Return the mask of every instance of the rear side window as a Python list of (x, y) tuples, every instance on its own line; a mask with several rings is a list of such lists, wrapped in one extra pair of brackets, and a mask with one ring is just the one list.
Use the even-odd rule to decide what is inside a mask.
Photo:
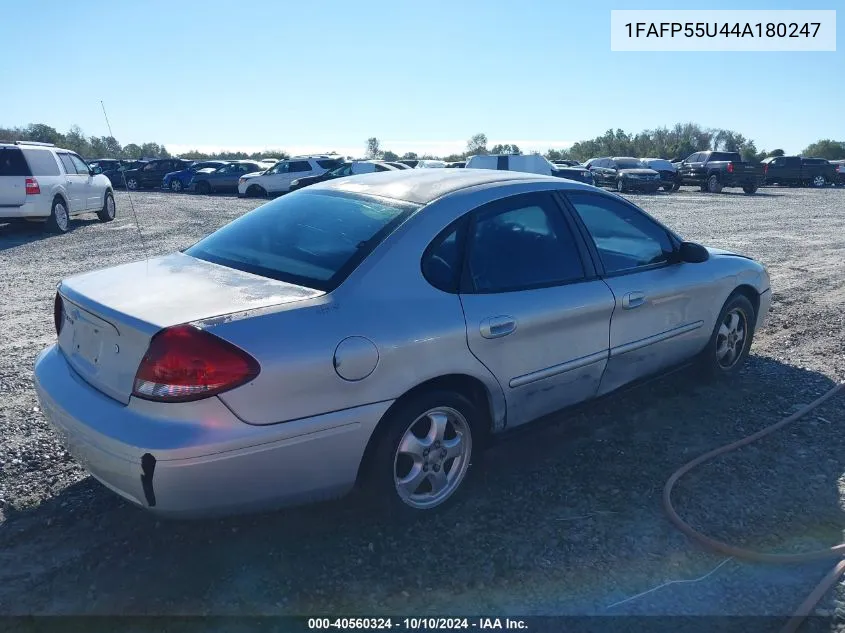
[(311, 170), (311, 164), (307, 161), (291, 161), (289, 164), (289, 172), (303, 172)]
[(417, 209), (416, 205), (397, 202), (377, 201), (369, 197), (335, 192), (311, 192), (303, 191), (277, 199), (246, 214), (215, 232), (185, 251), (190, 256), (254, 274), (330, 292), (339, 285), (371, 251)]
[(76, 174), (76, 170), (68, 154), (62, 153), (57, 154), (64, 168), (66, 174)]
[(461, 221), (458, 225), (450, 228), (432, 242), (423, 257), (422, 264), (423, 275), (430, 284), (437, 288), (446, 292), (457, 292), (460, 278), (462, 259), (461, 246), (465, 232), (466, 221)]
[(316, 161), (319, 166), (324, 169), (331, 169), (338, 166), (342, 161), (339, 159), (322, 159)]
[(24, 177), (32, 175), (22, 152), (19, 148), (10, 148), (0, 148), (0, 177), (5, 176), (11, 176)]
[(741, 158), (740, 154), (736, 153), (728, 152), (712, 152), (709, 157), (709, 161), (728, 161), (741, 162)]
[[(28, 149), (24, 149), (23, 152), (31, 169), (34, 176), (56, 176), (60, 175), (59, 167), (52, 152), (43, 150)], [(104, 169), (107, 167), (101, 163)]]
[(509, 161), (507, 156), (498, 156), (497, 159), (497, 170), (508, 170), (509, 165)]

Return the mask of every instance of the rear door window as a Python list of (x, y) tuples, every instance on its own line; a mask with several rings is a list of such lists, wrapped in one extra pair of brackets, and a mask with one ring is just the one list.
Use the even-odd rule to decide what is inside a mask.
[(498, 156), (497, 159), (497, 170), (508, 170), (509, 165), (508, 156)]
[(330, 291), (340, 284), (370, 252), (419, 207), (408, 203), (379, 200), (347, 193), (321, 191), (312, 193), (305, 189), (295, 195), (279, 198), (246, 214), (215, 232), (185, 251), (187, 255), (239, 270), (316, 289)]
[(506, 292), (558, 285), (584, 279), (585, 272), (574, 236), (553, 199), (548, 194), (526, 194), (504, 199), (478, 211), (468, 235), (467, 265), (474, 291), (481, 293)]
[(0, 177), (5, 176), (25, 177), (33, 175), (21, 150), (15, 147), (0, 148)]

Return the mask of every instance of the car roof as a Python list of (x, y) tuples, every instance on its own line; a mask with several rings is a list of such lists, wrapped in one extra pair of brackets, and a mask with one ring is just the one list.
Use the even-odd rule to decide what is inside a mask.
[(493, 183), (543, 181), (550, 181), (558, 183), (564, 187), (580, 188), (578, 183), (570, 182), (551, 176), (544, 176), (523, 172), (481, 169), (443, 170), (439, 169), (427, 170), (415, 170), (411, 169), (364, 174), (326, 181), (309, 187), (309, 191), (322, 190), (357, 193), (401, 200), (421, 204), (426, 204), (440, 197), (465, 188)]

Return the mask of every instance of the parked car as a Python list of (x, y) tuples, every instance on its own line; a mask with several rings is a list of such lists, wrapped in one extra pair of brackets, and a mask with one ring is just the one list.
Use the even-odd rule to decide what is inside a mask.
[(166, 174), (187, 168), (193, 161), (169, 158), (167, 159), (155, 159), (144, 162), (139, 168), (125, 170), (124, 174), (126, 181), (126, 185), (129, 190), (135, 190), (145, 188), (160, 188), (163, 180)]
[(219, 167), (213, 167), (197, 170), (192, 176), (188, 186), (188, 190), (201, 194), (208, 194), (218, 192), (237, 192), (239, 179), (247, 174), (261, 171), (264, 167), (256, 161), (248, 160), (239, 161), (232, 161)]
[(550, 161), (554, 164), (564, 166), (581, 166), (581, 163), (575, 160), (561, 159)]
[[(307, 176), (292, 181), (290, 186), (289, 191), (294, 191), (324, 181), (347, 176), (370, 173), (399, 170), (400, 169), (382, 161), (363, 160), (365, 161), (353, 161), (344, 163), (319, 175)], [(409, 169), (406, 165), (402, 169)]]
[(123, 172), (129, 169), (137, 169), (140, 165), (138, 161), (112, 158), (99, 158), (92, 161), (86, 161), (91, 169), (93, 169), (95, 174), (103, 174), (109, 181), (114, 189), (126, 187), (123, 183)]
[(818, 158), (805, 158), (797, 156), (768, 157), (762, 161), (765, 179), (765, 184), (802, 185), (805, 186), (822, 187), (828, 184), (835, 184), (838, 178), (835, 166), (826, 160)]
[(468, 161), (455, 161), (447, 163), (446, 167), (449, 168), (465, 168), (466, 166), (466, 162)]
[(407, 165), (411, 168), (415, 168), (419, 162), (419, 160), (413, 159), (401, 159), (397, 162), (400, 162), (406, 165)]
[(231, 162), (226, 160), (206, 160), (194, 162), (183, 169), (165, 174), (161, 181), (161, 189), (169, 189), (177, 193), (186, 189), (191, 185), (191, 178), (201, 169), (217, 169)]
[(392, 171), (323, 182), (260, 206), (183, 251), (69, 277), (59, 283), (53, 307), (58, 340), (38, 355), (33, 375), (42, 410), (69, 449), (93, 476), (133, 504), (169, 516), (228, 514), (343, 495), (357, 483), (393, 513), (426, 513), (455, 498), (490, 437), (687, 362), (705, 374), (733, 381), (747, 358), (754, 334), (766, 321), (772, 294), (766, 268), (749, 258), (691, 243), (618, 195), (563, 179), (516, 172), (465, 169)]
[(70, 217), (89, 212), (96, 212), (101, 222), (109, 222), (115, 218), (116, 209), (111, 182), (106, 176), (97, 173), (76, 153), (50, 144), (19, 141), (15, 143), (0, 143), (0, 222), (21, 221), (43, 222), (47, 230), (57, 233), (64, 233), (68, 230)]
[(180, 192), (188, 188), (194, 175), (199, 171), (205, 169), (217, 169), (227, 164), (230, 161), (216, 160), (211, 160), (207, 161), (198, 161), (179, 171), (169, 173), (164, 176), (161, 185), (162, 189), (169, 189), (174, 192)]
[(645, 166), (658, 172), (660, 176), (660, 181), (665, 191), (677, 191), (680, 187), (680, 181), (677, 168), (674, 164), (667, 160), (658, 158), (644, 158), (640, 160)]
[(246, 174), (239, 179), (237, 188), (239, 196), (258, 197), (287, 193), (290, 189), (291, 182), (298, 179), (321, 174), (347, 161), (337, 156), (319, 155), (321, 156), (299, 156), (277, 162), (274, 166), (268, 169)]
[(694, 185), (699, 186), (701, 191), (708, 191), (712, 193), (720, 193), (724, 187), (741, 187), (746, 194), (751, 194), (755, 193), (764, 180), (763, 167), (761, 163), (743, 161), (739, 153), (731, 152), (703, 151), (695, 153), (683, 161), (679, 170), (682, 185)]
[(835, 160), (829, 162), (833, 165), (837, 175), (837, 179), (836, 184), (845, 186), (845, 160)]
[(441, 160), (427, 159), (417, 161), (415, 169), (434, 168), (445, 168), (447, 163)]
[(555, 165), (539, 154), (518, 155), (498, 154), (489, 154), (468, 157), (466, 168), (517, 171), (565, 178), (594, 185), (593, 175), (585, 168), (574, 168)]
[(661, 176), (657, 171), (646, 166), (640, 159), (631, 157), (607, 157), (592, 159), (585, 164), (585, 168), (592, 173), (597, 186), (609, 186), (615, 188), (618, 192), (635, 191), (643, 191), (649, 193), (654, 193), (661, 187)]

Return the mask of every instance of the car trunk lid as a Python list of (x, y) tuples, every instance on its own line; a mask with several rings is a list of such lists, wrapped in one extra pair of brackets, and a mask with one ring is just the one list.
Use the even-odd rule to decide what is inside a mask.
[(136, 371), (153, 335), (163, 328), (204, 319), (310, 299), (325, 294), (320, 291), (258, 276), (194, 258), (180, 253), (123, 265), (68, 278), (61, 283), (58, 291), (64, 300), (63, 323), (59, 336), (59, 346), (72, 367), (88, 383), (105, 394), (125, 404), (129, 401)]

